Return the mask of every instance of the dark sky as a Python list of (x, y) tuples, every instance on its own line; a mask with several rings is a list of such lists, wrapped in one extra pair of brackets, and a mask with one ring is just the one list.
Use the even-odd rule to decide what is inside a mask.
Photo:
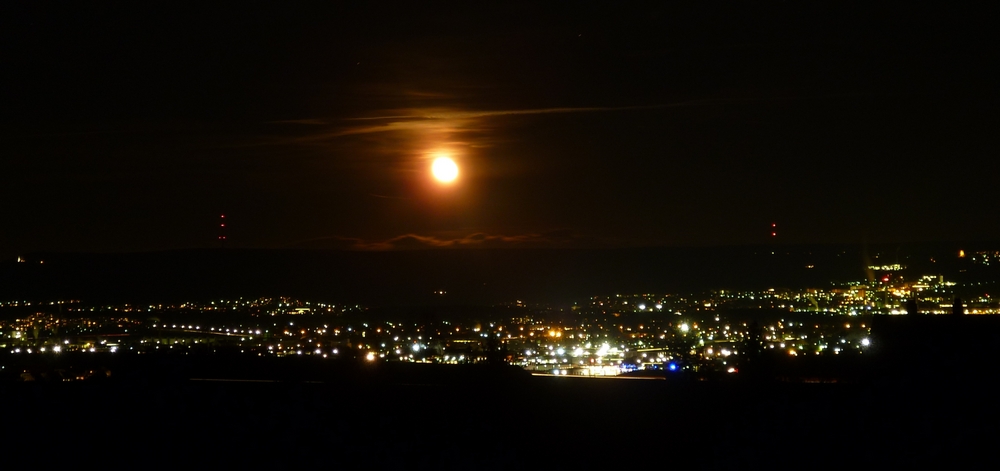
[[(222, 8), (150, 2), (122, 5), (5, 2), (0, 9), (0, 176), (0, 257), (35, 251), (129, 251), (216, 246), (218, 215), (227, 214), (229, 246), (252, 248), (304, 247), (382, 249), (434, 246), (669, 246), (766, 243), (773, 221), (785, 243), (999, 239), (996, 46), (992, 12), (942, 3), (937, 6), (867, 2), (667, 2), (591, 6), (534, 2), (467, 2), (452, 4), (363, 2), (365, 6), (292, 7), (279, 2), (266, 7)], [(434, 183), (429, 174), (430, 158), (448, 152), (460, 164), (460, 178), (450, 186)]]

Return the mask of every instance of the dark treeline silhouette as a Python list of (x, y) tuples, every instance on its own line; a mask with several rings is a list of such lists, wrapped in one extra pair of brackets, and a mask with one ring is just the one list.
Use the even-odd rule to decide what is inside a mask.
[[(504, 469), (517, 466), (582, 467), (662, 464), (665, 448), (676, 462), (696, 462), (703, 467), (754, 466), (763, 454), (780, 448), (783, 462), (815, 462), (836, 449), (837, 460), (872, 466), (914, 466), (928, 460), (957, 457), (978, 460), (987, 456), (981, 439), (992, 436), (997, 410), (967, 397), (980, 389), (940, 382), (821, 384), (781, 382), (691, 382), (533, 377), (522, 374), (497, 374), (496, 367), (475, 365), (444, 373), (455, 365), (311, 363), (317, 359), (284, 358), (217, 365), (212, 359), (165, 355), (149, 357), (158, 366), (131, 375), (125, 362), (112, 366), (110, 377), (74, 382), (44, 380), (20, 383), (0, 382), (0, 392), (11, 405), (5, 416), (7, 449), (29, 456), (44, 456), (47, 464), (73, 463), (83, 459), (112, 462), (154, 460), (157, 464), (218, 466), (317, 465), (349, 459), (375, 467)], [(91, 355), (82, 365), (88, 367), (109, 359)]]
[[(895, 316), (875, 316), (872, 320), (872, 360), (875, 377), (879, 379), (910, 378), (923, 378), (929, 381), (945, 381), (987, 378), (995, 362), (996, 352), (1000, 350), (1000, 316), (976, 315), (954, 315), (962, 311), (958, 306), (953, 315), (937, 315), (911, 314)], [(960, 300), (956, 298), (956, 305), (961, 307)]]

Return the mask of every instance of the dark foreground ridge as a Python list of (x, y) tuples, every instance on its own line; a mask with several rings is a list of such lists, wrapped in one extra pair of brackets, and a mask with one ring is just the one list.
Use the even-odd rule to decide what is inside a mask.
[(932, 371), (922, 376), (894, 376), (881, 381), (850, 384), (815, 384), (772, 382), (675, 382), (659, 380), (538, 377), (507, 366), (329, 362), (319, 365), (300, 358), (237, 362), (175, 356), (143, 359), (142, 369), (130, 371), (127, 361), (116, 365), (120, 374), (95, 374), (87, 381), (63, 382), (51, 377), (29, 382), (1, 382), (0, 392), (7, 401), (5, 445), (25, 456), (39, 457), (46, 463), (148, 463), (220, 466), (332, 466), (349, 462), (370, 467), (494, 469), (595, 466), (627, 467), (690, 463), (701, 467), (760, 466), (763, 460), (804, 464), (833, 459), (848, 467), (912, 466), (928, 460), (975, 461), (985, 458), (999, 413), (988, 401), (969, 400), (986, 389), (986, 379), (969, 377), (937, 381)]

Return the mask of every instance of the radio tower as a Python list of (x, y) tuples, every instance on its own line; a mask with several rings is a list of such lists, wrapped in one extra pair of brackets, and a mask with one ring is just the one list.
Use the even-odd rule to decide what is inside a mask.
[(777, 235), (777, 227), (776, 223), (772, 222), (770, 226), (770, 235), (772, 255), (776, 253), (778, 248)]
[(218, 239), (220, 248), (224, 248), (227, 237), (226, 236), (226, 226), (225, 215), (221, 213), (219, 224), (219, 234)]

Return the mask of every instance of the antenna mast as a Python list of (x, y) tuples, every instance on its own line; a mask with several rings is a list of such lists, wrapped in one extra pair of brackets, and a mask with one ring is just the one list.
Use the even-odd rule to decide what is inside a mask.
[(227, 237), (226, 234), (226, 226), (225, 215), (221, 213), (219, 224), (219, 234), (218, 239), (220, 248), (224, 248)]

